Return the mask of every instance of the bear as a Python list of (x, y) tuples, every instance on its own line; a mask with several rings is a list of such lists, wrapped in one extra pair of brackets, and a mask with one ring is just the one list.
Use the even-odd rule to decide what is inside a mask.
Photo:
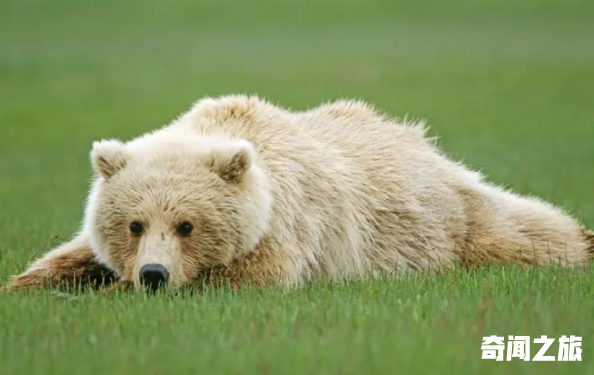
[(360, 100), (340, 99), (301, 111), (290, 110), (255, 95), (235, 95), (202, 98), (166, 125), (127, 141), (108, 139), (94, 142), (90, 154), (94, 177), (88, 196), (81, 228), (73, 238), (32, 263), (24, 272), (9, 279), (5, 290), (54, 286), (62, 282), (76, 280), (96, 285), (110, 279), (117, 284), (159, 290), (175, 290), (189, 285), (213, 287), (276, 286), (288, 291), (316, 280), (335, 281), (434, 270), (470, 269), (491, 264), (588, 266), (594, 253), (594, 234), (564, 210), (533, 196), (522, 196), (487, 181), (483, 175), (448, 157), (428, 134), (426, 121), (401, 121)]

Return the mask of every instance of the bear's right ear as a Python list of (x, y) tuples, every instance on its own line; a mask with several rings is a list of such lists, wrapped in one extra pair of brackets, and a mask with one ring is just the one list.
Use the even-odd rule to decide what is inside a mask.
[(252, 144), (245, 140), (234, 140), (217, 146), (210, 157), (209, 163), (209, 167), (221, 177), (225, 181), (233, 183), (239, 183), (247, 172), (252, 166), (255, 152)]
[(125, 167), (127, 162), (128, 156), (125, 144), (117, 140), (104, 140), (102, 141), (94, 142), (91, 153), (91, 158), (94, 170), (99, 175), (106, 179), (108, 179), (117, 173)]

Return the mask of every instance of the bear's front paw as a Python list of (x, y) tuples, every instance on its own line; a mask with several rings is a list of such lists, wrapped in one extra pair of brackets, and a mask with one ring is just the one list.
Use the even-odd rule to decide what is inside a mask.
[(18, 275), (14, 276), (10, 279), (8, 283), (1, 287), (2, 292), (12, 292), (20, 290), (33, 288), (37, 289), (41, 289), (50, 285), (54, 283), (54, 280), (52, 278), (48, 278), (46, 273), (42, 270), (34, 270)]

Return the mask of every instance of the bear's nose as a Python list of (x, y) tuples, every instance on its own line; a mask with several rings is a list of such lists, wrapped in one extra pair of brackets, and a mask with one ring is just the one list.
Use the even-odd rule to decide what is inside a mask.
[(153, 291), (156, 291), (159, 287), (163, 287), (167, 285), (169, 278), (169, 273), (163, 265), (159, 264), (147, 264), (140, 269), (139, 274), (141, 284), (142, 284), (149, 288)]

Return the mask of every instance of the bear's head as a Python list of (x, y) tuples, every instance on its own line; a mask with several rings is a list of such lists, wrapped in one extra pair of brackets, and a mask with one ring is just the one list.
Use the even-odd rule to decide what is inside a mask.
[(242, 139), (204, 137), (193, 134), (170, 134), (163, 132), (127, 143), (114, 140), (106, 140), (94, 143), (91, 154), (92, 164), (97, 175), (96, 188), (90, 220), (92, 243), (97, 256), (104, 261), (125, 280), (154, 287), (165, 285), (173, 289), (192, 282), (200, 271), (218, 265), (223, 265), (253, 250), (267, 231), (272, 201), (271, 191), (266, 174), (259, 165), (253, 145)]

